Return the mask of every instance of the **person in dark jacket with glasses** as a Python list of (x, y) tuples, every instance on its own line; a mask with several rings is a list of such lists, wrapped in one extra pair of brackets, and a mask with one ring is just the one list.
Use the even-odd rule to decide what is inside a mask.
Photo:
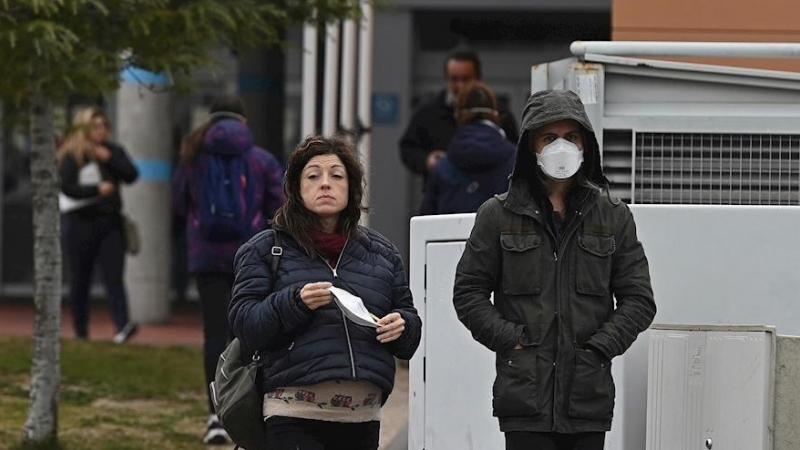
[(650, 325), (656, 312), (647, 259), (637, 236), (633, 217), (627, 205), (608, 194), (608, 183), (601, 169), (598, 143), (580, 98), (570, 91), (543, 91), (532, 94), (523, 113), (522, 131), (508, 192), (487, 201), (477, 212), (475, 224), (456, 270), (453, 302), (459, 319), (471, 332), (475, 339), (497, 354), (493, 406), (509, 450), (598, 450), (604, 447), (605, 433), (611, 426), (615, 392), (610, 361), (627, 350), (640, 333)]
[[(421, 334), (421, 321), (414, 306), (400, 255), (392, 243), (375, 231), (359, 225), (363, 207), (364, 172), (349, 141), (339, 137), (316, 136), (308, 138), (295, 149), (288, 161), (284, 184), (286, 203), (278, 210), (271, 230), (260, 233), (239, 249), (235, 259), (235, 279), (229, 316), (232, 331), (247, 349), (260, 351), (266, 361), (259, 376), (267, 438), (273, 450), (317, 450), (334, 449), (373, 450), (378, 449), (381, 407), (392, 391), (395, 377), (395, 358), (410, 359), (419, 345)], [(359, 297), (375, 322), (373, 327), (351, 321), (337, 305), (331, 291), (335, 287)], [(281, 254), (275, 273), (270, 265), (276, 252)]]
[[(478, 54), (473, 50), (464, 46), (457, 46), (447, 54), (444, 65), (444, 75), (446, 86), (433, 98), (423, 103), (414, 113), (399, 142), (401, 161), (413, 173), (427, 177), (429, 173), (444, 154), (457, 128), (456, 118), (454, 112), (454, 103), (465, 87), (471, 83), (482, 79), (482, 65)], [(515, 119), (506, 109), (500, 109), (498, 119), (509, 141), (515, 143), (519, 135)]]

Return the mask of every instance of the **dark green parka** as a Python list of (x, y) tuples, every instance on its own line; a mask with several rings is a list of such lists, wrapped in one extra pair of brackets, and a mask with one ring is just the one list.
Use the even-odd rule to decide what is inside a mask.
[[(531, 95), (524, 111), (516, 163), (507, 192), (484, 203), (478, 211), (475, 224), (456, 271), (454, 298), (455, 311), (477, 341), (496, 353), (497, 376), (493, 388), (493, 412), (499, 419), (501, 431), (530, 431), (571, 433), (610, 430), (615, 392), (610, 360), (626, 351), (640, 333), (650, 325), (656, 312), (646, 256), (637, 236), (633, 216), (625, 203), (610, 197), (600, 163), (598, 143), (579, 97), (570, 91), (546, 91)], [(552, 212), (528, 135), (543, 125), (563, 119), (577, 120), (584, 128), (584, 161), (570, 191), (564, 236), (560, 246), (548, 222)], [(515, 351), (517, 342), (524, 347)], [(494, 305), (489, 299), (494, 292)]]

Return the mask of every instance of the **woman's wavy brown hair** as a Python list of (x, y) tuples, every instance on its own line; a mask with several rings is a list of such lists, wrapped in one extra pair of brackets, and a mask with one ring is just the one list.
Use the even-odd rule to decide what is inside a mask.
[(316, 257), (318, 250), (308, 232), (311, 229), (320, 229), (320, 219), (316, 214), (307, 209), (301, 197), (300, 184), (302, 171), (312, 158), (323, 155), (335, 155), (340, 159), (346, 171), (348, 180), (348, 204), (340, 214), (337, 226), (337, 231), (344, 233), (349, 237), (355, 235), (362, 212), (367, 212), (367, 208), (362, 204), (364, 192), (364, 169), (357, 156), (355, 147), (346, 136), (340, 135), (324, 136), (309, 136), (297, 146), (288, 159), (283, 186), (286, 201), (276, 213), (273, 223), (279, 228), (291, 235), (312, 258)]

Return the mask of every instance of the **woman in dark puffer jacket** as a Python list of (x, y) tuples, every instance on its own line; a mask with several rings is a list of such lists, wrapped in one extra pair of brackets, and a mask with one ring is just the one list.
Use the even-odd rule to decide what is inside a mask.
[[(362, 210), (364, 172), (350, 143), (340, 137), (308, 137), (289, 158), (284, 184), (287, 200), (276, 215), (273, 229), (260, 233), (239, 249), (235, 259), (235, 280), (229, 317), (232, 331), (249, 349), (260, 350), (267, 360), (258, 379), (264, 396), (264, 411), (267, 436), (272, 449), (328, 449), (339, 448), (374, 450), (378, 447), (381, 407), (392, 390), (395, 376), (395, 358), (410, 359), (420, 342), (421, 321), (414, 307), (400, 255), (391, 243), (375, 231), (358, 225)], [(357, 324), (346, 318), (334, 301), (330, 287), (341, 288), (361, 298), (367, 310), (377, 318), (377, 328)], [(281, 253), (276, 273), (272, 273), (271, 263), (275, 253)]]

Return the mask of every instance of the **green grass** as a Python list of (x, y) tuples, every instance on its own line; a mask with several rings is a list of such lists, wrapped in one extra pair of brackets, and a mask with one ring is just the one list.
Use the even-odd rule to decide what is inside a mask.
[[(201, 439), (207, 417), (201, 349), (197, 347), (168, 347), (131, 344), (120, 346), (105, 342), (62, 340), (61, 356), (62, 376), (60, 394), (58, 441), (47, 449), (74, 450), (205, 449)], [(24, 450), (19, 445), (21, 432), (27, 417), (32, 344), (30, 339), (0, 337), (0, 450)]]

